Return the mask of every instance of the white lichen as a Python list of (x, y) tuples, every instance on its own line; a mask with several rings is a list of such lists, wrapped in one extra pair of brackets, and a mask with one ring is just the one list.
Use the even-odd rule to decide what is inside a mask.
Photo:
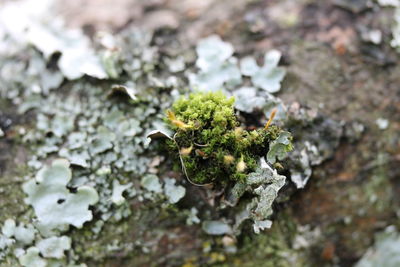
[(169, 202), (169, 203), (174, 204), (178, 202), (179, 200), (183, 198), (186, 192), (186, 190), (183, 186), (179, 185), (175, 185), (176, 181), (173, 179), (169, 178), (165, 178), (164, 181), (165, 182), (164, 187), (164, 193), (166, 196)]
[(378, 118), (376, 121), (376, 124), (380, 130), (384, 130), (388, 128), (389, 124), (389, 121), (386, 119), (382, 118)]
[(203, 221), (202, 225), (202, 229), (208, 234), (213, 235), (221, 235), (228, 234), (232, 233), (232, 229), (230, 225), (222, 221)]
[(156, 193), (161, 193), (162, 191), (162, 186), (157, 176), (153, 174), (147, 174), (149, 175), (145, 175), (141, 180), (141, 183), (142, 187), (149, 191)]
[(42, 255), (47, 258), (53, 258), (60, 259), (64, 257), (64, 251), (69, 250), (71, 247), (71, 240), (69, 237), (65, 236), (57, 237), (54, 236), (49, 238), (41, 240), (36, 243), (36, 246), (39, 250), (41, 254)]
[(41, 225), (49, 230), (62, 227), (66, 225), (72, 225), (81, 229), (83, 223), (92, 219), (92, 212), (88, 209), (90, 205), (94, 205), (98, 200), (98, 195), (95, 189), (89, 186), (81, 186), (77, 188), (75, 193), (71, 193), (67, 187), (72, 175), (68, 161), (62, 159), (53, 161), (52, 165), (42, 168), (37, 174), (35, 178), (28, 181), (23, 185), (23, 190), (28, 196), (24, 201), (32, 206)]
[(13, 238), (18, 242), (19, 242), (24, 245), (28, 245), (32, 243), (35, 238), (36, 229), (30, 224), (29, 223), (26, 227), (22, 222), (18, 225), (16, 225), (15, 221), (12, 219), (7, 219), (4, 224), (2, 228), (2, 233), (9, 238)]
[(133, 184), (132, 183), (124, 184), (126, 185), (121, 185), (118, 180), (114, 180), (113, 183), (113, 187), (112, 196), (111, 198), (112, 202), (118, 206), (124, 203), (125, 201), (125, 199), (122, 194), (123, 194), (123, 192), (131, 188), (132, 188)]
[(46, 267), (47, 265), (47, 261), (40, 257), (39, 252), (40, 254), (40, 250), (38, 248), (34, 247), (31, 247), (27, 249), (26, 253), (19, 257), (19, 261), (22, 266), (27, 267)]
[(198, 57), (195, 65), (201, 70), (197, 73), (190, 73), (189, 78), (191, 86), (195, 89), (214, 91), (223, 89), (225, 86), (229, 88), (236, 86), (241, 83), (242, 80), (240, 71), (237, 65), (237, 59), (232, 56), (234, 50), (232, 45), (226, 42), (223, 42), (220, 37), (216, 35), (212, 35), (199, 41), (196, 50)]
[(261, 67), (259, 67), (254, 59), (250, 57), (243, 58), (241, 61), (241, 71), (243, 75), (251, 77), (251, 80), (254, 86), (265, 90), (270, 93), (275, 93), (279, 91), (281, 87), (281, 83), (286, 73), (284, 68), (278, 66), (281, 56), (280, 52), (276, 50), (271, 50), (265, 54), (264, 59), (264, 65)]

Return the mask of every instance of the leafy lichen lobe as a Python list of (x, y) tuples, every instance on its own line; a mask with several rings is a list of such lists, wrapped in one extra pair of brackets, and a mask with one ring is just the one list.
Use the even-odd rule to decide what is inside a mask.
[(173, 105), (172, 110), (167, 111), (167, 122), (170, 128), (176, 132), (174, 139), (168, 141), (169, 147), (174, 153), (178, 150), (189, 179), (198, 184), (213, 183), (224, 183), (230, 180), (239, 181), (245, 180), (248, 174), (256, 169), (259, 158), (265, 156), (268, 152), (270, 143), (277, 139), (282, 130), (276, 126), (248, 131), (242, 128), (235, 114), (234, 105), (234, 97), (227, 98), (223, 92), (197, 92), (177, 100)]

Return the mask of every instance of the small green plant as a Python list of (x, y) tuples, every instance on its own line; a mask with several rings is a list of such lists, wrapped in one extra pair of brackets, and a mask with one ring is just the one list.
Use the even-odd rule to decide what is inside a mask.
[[(239, 181), (245, 181), (248, 174), (256, 169), (259, 158), (267, 155), (271, 143), (277, 139), (283, 131), (279, 127), (270, 125), (274, 112), (264, 128), (249, 131), (241, 128), (236, 117), (233, 105), (235, 101), (233, 97), (228, 98), (221, 92), (200, 92), (190, 94), (188, 98), (182, 97), (173, 104), (172, 110), (168, 110), (166, 121), (169, 127), (175, 131), (175, 136), (167, 141), (168, 149), (179, 156), (183, 169), (189, 180), (196, 184), (217, 183), (223, 184), (230, 180)], [(292, 149), (291, 143), (283, 147), (286, 152)]]

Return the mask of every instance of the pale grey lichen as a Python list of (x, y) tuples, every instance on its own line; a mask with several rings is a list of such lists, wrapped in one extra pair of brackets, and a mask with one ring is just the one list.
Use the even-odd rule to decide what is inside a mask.
[(7, 219), (4, 223), (3, 227), (2, 228), (2, 233), (7, 237), (12, 237), (14, 234), (15, 229), (16, 225), (15, 221), (12, 219)]
[(15, 240), (11, 238), (9, 238), (4, 235), (0, 235), (0, 261), (2, 261), (9, 253), (10, 255), (10, 249), (13, 245), (15, 242)]
[(305, 187), (312, 173), (312, 166), (316, 166), (320, 164), (325, 160), (332, 156), (334, 152), (334, 148), (339, 145), (339, 140), (343, 133), (343, 124), (328, 118), (324, 118), (315, 110), (303, 108), (297, 103), (293, 103), (288, 109), (288, 114), (285, 122), (293, 136), (293, 142), (294, 150), (289, 153), (288, 162), (289, 168), (291, 175), (291, 179), (298, 189)]
[(36, 244), (36, 246), (39, 250), (41, 254), (42, 255), (47, 258), (53, 258), (60, 259), (64, 257), (64, 252), (65, 250), (69, 250), (71, 247), (71, 240), (69, 237), (65, 236), (57, 237), (53, 236), (45, 239), (39, 240)]
[(213, 35), (199, 41), (196, 50), (198, 58), (195, 65), (201, 70), (197, 73), (189, 73), (188, 78), (193, 89), (207, 90), (212, 91), (227, 89), (234, 89), (242, 83), (242, 75), (246, 76), (250, 76), (253, 86), (260, 88), (270, 93), (275, 93), (279, 91), (281, 87), (281, 83), (286, 73), (285, 69), (278, 66), (281, 55), (280, 51), (272, 50), (266, 53), (264, 57), (264, 65), (261, 67), (258, 66), (255, 59), (251, 57), (244, 57), (240, 62), (240, 68), (239, 70), (237, 58), (232, 56), (234, 51), (233, 46), (229, 43), (222, 41), (219, 36)]
[(19, 261), (22, 266), (27, 267), (46, 267), (48, 262), (39, 256), (40, 251), (38, 248), (34, 247), (31, 247), (27, 249), (26, 253), (19, 257)]
[[(297, 166), (298, 164), (298, 169), (294, 168), (291, 170), (291, 180), (293, 181), (297, 188), (304, 188), (308, 181), (311, 176), (312, 173), (310, 160), (306, 149), (302, 149), (297, 155), (299, 156), (296, 158)], [(294, 158), (294, 156), (291, 157)]]
[(400, 236), (393, 226), (387, 228), (384, 232), (377, 235), (377, 239), (373, 247), (371, 247), (357, 263), (355, 266), (358, 267), (371, 267), (380, 266), (391, 267), (395, 267), (400, 265)]
[(197, 74), (193, 73), (188, 74), (191, 86), (196, 89), (214, 91), (223, 89), (225, 86), (231, 88), (240, 84), (242, 80), (240, 71), (237, 65), (237, 58), (232, 57), (234, 50), (232, 45), (222, 41), (220, 37), (216, 35), (212, 35), (200, 41), (197, 46), (196, 50), (198, 57), (196, 61), (196, 66), (201, 70)]
[(113, 147), (113, 142), (115, 141), (116, 137), (114, 132), (103, 126), (99, 126), (97, 130), (96, 129), (97, 135), (93, 138), (92, 142), (91, 151), (90, 149), (91, 154), (98, 154), (103, 152)]
[(400, 7), (396, 7), (394, 13), (394, 25), (392, 29), (392, 39), (390, 43), (390, 45), (398, 50), (400, 49)]
[(203, 221), (202, 225), (202, 229), (208, 234), (213, 235), (219, 235), (230, 234), (232, 233), (232, 229), (230, 225), (222, 221)]
[(365, 29), (361, 34), (363, 41), (369, 42), (373, 44), (378, 45), (382, 43), (382, 31), (378, 29)]
[(176, 181), (175, 179), (167, 178), (165, 178), (164, 181), (164, 193), (166, 196), (169, 202), (169, 203), (174, 204), (176, 203), (185, 196), (186, 191), (185, 187), (184, 187), (180, 185), (175, 185)]
[(68, 143), (69, 149), (76, 149), (84, 146), (87, 140), (87, 133), (83, 132), (73, 132), (68, 135)]
[(85, 168), (89, 167), (90, 156), (88, 152), (84, 150), (78, 151), (71, 151), (65, 148), (63, 148), (59, 150), (59, 156), (68, 159), (72, 166), (73, 165), (80, 166)]
[(383, 6), (387, 6), (398, 7), (400, 6), (400, 1), (398, 0), (378, 0), (376, 1), (380, 4), (379, 5)]
[(278, 174), (276, 170), (272, 169), (262, 158), (260, 165), (260, 168), (253, 174), (256, 178), (249, 185), (252, 187), (260, 185), (254, 189), (255, 196), (252, 200), (247, 206), (246, 209), (251, 211), (250, 217), (254, 222), (254, 229), (255, 233), (259, 233), (260, 230), (271, 227), (271, 222), (267, 219), (273, 212), (272, 205), (278, 195), (279, 190), (283, 187), (285, 183), (286, 177)]
[(20, 43), (24, 43), (25, 45), (32, 44), (48, 58), (56, 52), (60, 52), (61, 56), (58, 62), (58, 66), (65, 77), (69, 79), (76, 79), (81, 77), (85, 74), (91, 76), (101, 79), (107, 78), (108, 76), (104, 69), (98, 56), (96, 56), (90, 44), (90, 40), (79, 30), (66, 30), (59, 19), (56, 23), (49, 24), (45, 21), (50, 18), (47, 13), (54, 1), (47, 1), (39, 8), (30, 0), (7, 4), (1, 11), (0, 17), (3, 19), (0, 22), (4, 25), (7, 33)]
[(44, 167), (40, 170), (35, 178), (30, 180), (23, 185), (23, 190), (28, 196), (25, 200), (27, 204), (32, 205), (36, 215), (41, 225), (50, 231), (57, 228), (63, 228), (69, 224), (79, 228), (82, 227), (83, 223), (92, 219), (92, 212), (88, 209), (90, 205), (94, 205), (98, 200), (98, 195), (95, 189), (89, 186), (82, 186), (78, 187), (76, 193), (71, 193), (67, 186), (72, 177), (72, 173), (69, 167), (69, 162), (61, 159), (53, 161), (52, 165)]
[[(186, 191), (185, 187), (180, 185), (176, 185), (176, 180), (171, 178), (163, 178), (161, 183), (160, 179), (156, 175), (152, 174), (147, 174), (141, 178), (141, 186), (148, 191), (159, 196), (163, 195), (167, 199), (168, 203), (173, 204), (177, 203), (180, 200), (185, 196)], [(146, 198), (154, 199), (154, 196), (146, 194), (143, 196)]]
[(293, 249), (298, 250), (304, 249), (320, 243), (323, 236), (323, 233), (320, 227), (312, 227), (312, 226), (308, 224), (309, 225), (298, 225), (296, 234), (293, 239), (292, 241), (292, 245)]
[(384, 130), (388, 128), (389, 124), (389, 121), (386, 119), (382, 118), (378, 118), (375, 122), (376, 122), (376, 124), (380, 130)]
[(286, 73), (284, 68), (278, 66), (281, 56), (280, 52), (276, 50), (271, 50), (265, 54), (264, 59), (264, 65), (261, 67), (258, 66), (254, 58), (250, 57), (246, 57), (241, 60), (240, 64), (242, 74), (246, 76), (250, 76), (253, 84), (255, 86), (263, 89), (270, 93), (275, 93), (279, 91), (281, 87), (281, 83)]
[(166, 58), (166, 63), (170, 71), (173, 73), (184, 71), (186, 66), (185, 65), (185, 61), (183, 57), (184, 56), (178, 56), (175, 58), (170, 58), (172, 59)]
[(272, 221), (270, 220), (262, 220), (260, 221), (256, 220), (253, 225), (253, 229), (256, 234), (260, 233), (260, 231), (271, 228), (272, 224)]
[(273, 164), (278, 160), (282, 160), (287, 156), (287, 152), (288, 152), (292, 150), (292, 146), (290, 138), (291, 138), (291, 134), (288, 132), (283, 132), (279, 134), (278, 138), (271, 143), (267, 155), (267, 160), (272, 164)]
[(200, 219), (197, 216), (199, 212), (198, 211), (195, 207), (192, 207), (188, 213), (187, 220), (186, 218), (186, 223), (187, 225), (191, 225), (200, 223)]
[[(226, 204), (231, 207), (238, 206), (239, 208), (236, 214), (235, 221), (233, 226), (234, 232), (240, 232), (240, 227), (244, 221), (249, 220), (253, 221), (253, 228), (255, 233), (259, 233), (262, 230), (270, 227), (272, 223), (268, 218), (272, 215), (273, 211), (272, 206), (281, 188), (285, 185), (286, 177), (278, 174), (276, 170), (271, 167), (265, 160), (264, 158), (261, 158), (258, 168), (253, 172), (249, 174), (247, 180), (244, 182), (239, 182), (235, 184), (226, 197)], [(249, 199), (243, 200), (239, 206), (241, 198), (246, 192), (253, 196)]]
[(199, 41), (198, 46), (197, 44), (196, 50), (198, 57), (196, 61), (196, 65), (203, 71), (207, 72), (214, 68), (216, 64), (218, 66), (223, 64), (226, 60), (232, 56), (234, 51), (233, 47), (230, 43), (224, 42), (221, 39), (218, 35), (213, 35)]
[(18, 242), (19, 242), (24, 245), (27, 245), (32, 244), (35, 238), (36, 229), (32, 226), (34, 225), (28, 224), (25, 228), (24, 224), (20, 223), (18, 227), (13, 219), (7, 219), (4, 223), (3, 227), (2, 228), (2, 232), (5, 236), (9, 238), (13, 238)]
[(261, 96), (257, 96), (257, 89), (253, 87), (242, 87), (234, 92), (235, 100), (235, 107), (236, 109), (244, 112), (251, 113), (254, 111), (259, 110), (263, 110), (266, 104), (266, 98)]
[(119, 206), (125, 202), (125, 199), (122, 194), (125, 191), (128, 189), (132, 188), (133, 184), (131, 183), (121, 185), (118, 180), (114, 180), (113, 183), (113, 188), (112, 197), (111, 199), (113, 203)]
[(250, 56), (246, 56), (240, 60), (240, 69), (242, 74), (246, 76), (251, 76), (255, 75), (260, 68), (259, 67), (255, 59), (256, 58), (254, 58)]
[(144, 176), (143, 177), (141, 180), (141, 185), (147, 190), (156, 193), (161, 193), (162, 191), (162, 186), (157, 176), (153, 174), (149, 174)]

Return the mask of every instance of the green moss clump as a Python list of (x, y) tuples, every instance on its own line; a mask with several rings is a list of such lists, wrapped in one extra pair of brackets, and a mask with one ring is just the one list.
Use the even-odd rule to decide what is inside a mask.
[(270, 142), (276, 139), (282, 130), (275, 126), (249, 131), (240, 128), (234, 110), (234, 97), (228, 98), (221, 92), (199, 92), (191, 94), (188, 98), (182, 97), (173, 104), (172, 111), (168, 109), (166, 121), (170, 128), (176, 132), (173, 140), (169, 140), (167, 147), (175, 153), (178, 151), (183, 162), (189, 179), (198, 184), (213, 183), (224, 183), (230, 180), (245, 180), (248, 173), (255, 170), (259, 158), (267, 154)]

